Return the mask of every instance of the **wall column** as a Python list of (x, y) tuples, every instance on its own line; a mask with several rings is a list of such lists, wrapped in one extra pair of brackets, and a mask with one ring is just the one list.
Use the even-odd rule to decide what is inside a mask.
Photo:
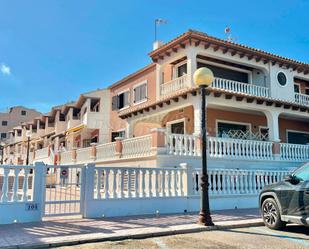
[(154, 128), (150, 130), (152, 137), (152, 150), (155, 151), (156, 154), (164, 154), (166, 153), (165, 138), (166, 132), (165, 134), (165, 129), (161, 128)]
[(279, 111), (266, 111), (263, 113), (265, 113), (267, 120), (267, 124), (269, 131), (269, 141), (272, 141), (273, 143), (273, 154), (275, 158), (279, 160), (280, 158), (280, 143), (279, 124), (279, 115), (282, 113)]
[(279, 115), (282, 113), (279, 111), (264, 111), (264, 113), (267, 119), (267, 124), (269, 131), (269, 140), (272, 141), (276, 142), (280, 142), (279, 129)]
[(194, 48), (190, 48), (189, 50), (188, 48), (187, 59), (187, 72), (189, 83), (192, 87), (194, 84), (193, 79), (193, 75), (194, 73), (197, 68), (197, 62), (196, 58), (197, 54), (196, 50)]
[(156, 64), (156, 99), (159, 100), (160, 98), (160, 87), (162, 83), (162, 66), (160, 64)]

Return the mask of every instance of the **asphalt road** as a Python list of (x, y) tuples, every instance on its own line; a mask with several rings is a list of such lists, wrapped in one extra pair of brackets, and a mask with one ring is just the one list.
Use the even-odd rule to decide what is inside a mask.
[[(295, 225), (290, 225), (283, 231), (277, 231), (271, 230), (265, 227), (255, 227), (236, 229), (210, 231), (198, 233), (160, 237), (138, 240), (128, 240), (116, 242), (108, 242), (85, 244), (77, 246), (73, 248), (86, 249), (205, 249), (223, 249), (292, 249), (309, 248), (309, 228)], [(72, 247), (62, 247), (60, 248), (72, 249)]]

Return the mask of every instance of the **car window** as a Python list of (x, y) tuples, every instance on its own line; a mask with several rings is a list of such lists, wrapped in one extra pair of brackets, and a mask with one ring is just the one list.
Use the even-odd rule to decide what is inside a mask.
[(309, 164), (307, 164), (303, 166), (295, 171), (293, 175), (294, 175), (300, 180), (305, 181), (309, 181)]

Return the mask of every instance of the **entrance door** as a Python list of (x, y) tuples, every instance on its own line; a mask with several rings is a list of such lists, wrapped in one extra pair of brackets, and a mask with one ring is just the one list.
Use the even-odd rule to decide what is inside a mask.
[(182, 134), (186, 133), (184, 131), (184, 121), (180, 121), (182, 122), (179, 122), (171, 124), (170, 129), (172, 134)]
[(82, 213), (81, 207), (81, 202), (83, 198), (82, 183), (83, 185), (82, 176), (83, 178), (82, 170), (82, 166), (78, 165), (72, 165), (68, 166), (47, 166), (46, 182), (45, 203), (45, 216), (60, 216), (77, 215)]

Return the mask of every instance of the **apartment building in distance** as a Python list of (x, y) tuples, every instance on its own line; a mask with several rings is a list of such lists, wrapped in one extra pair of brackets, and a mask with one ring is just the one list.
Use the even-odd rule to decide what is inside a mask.
[[(152, 63), (109, 86), (105, 94), (109, 96), (109, 110), (94, 116), (89, 116), (89, 121), (96, 123), (97, 118), (105, 119), (104, 128), (99, 121), (96, 127), (103, 130), (104, 138), (97, 143), (84, 142), (86, 137), (88, 142), (95, 129), (89, 133), (81, 133), (84, 127), (79, 115), (83, 114), (84, 96), (76, 102), (55, 108), (43, 119), (23, 126), (25, 130), (37, 130), (39, 126), (45, 127), (45, 133), (39, 134), (33, 142), (33, 160), (49, 163), (65, 164), (94, 162), (98, 165), (109, 165), (113, 164), (129, 166), (174, 167), (184, 162), (196, 166), (200, 166), (200, 93), (193, 81), (193, 72), (200, 67), (207, 67), (213, 71), (215, 78), (213, 83), (207, 90), (207, 113), (208, 151), (210, 167), (222, 168), (289, 169), (298, 166), (309, 158), (309, 64), (297, 61), (254, 48), (220, 39), (195, 30), (190, 30), (164, 44), (158, 43), (154, 50), (149, 53)], [(64, 129), (60, 133), (53, 130), (46, 132), (47, 122), (56, 126), (63, 122)], [(88, 107), (92, 105), (90, 100)], [(58, 136), (58, 142), (54, 139)]]
[(5, 142), (9, 138), (10, 134), (12, 136), (18, 135), (19, 134), (15, 134), (15, 132), (14, 128), (21, 125), (21, 123), (23, 123), (29, 121), (38, 116), (42, 114), (34, 109), (30, 109), (22, 106), (15, 106), (10, 108), (9, 107), (8, 111), (0, 113), (0, 138), (1, 142)]
[(49, 113), (38, 115), (31, 120), (23, 123), (19, 126), (14, 128), (19, 136), (14, 136), (9, 139), (4, 151), (4, 163), (9, 164), (25, 164), (27, 159), (28, 136), (29, 138), (29, 162), (32, 163), (35, 161), (43, 161), (48, 164), (53, 164), (57, 162), (59, 153), (82, 148), (89, 147), (91, 143), (105, 143), (109, 141), (110, 125), (109, 115), (110, 105), (109, 91), (99, 89), (87, 93), (81, 94), (76, 101), (53, 107)]

